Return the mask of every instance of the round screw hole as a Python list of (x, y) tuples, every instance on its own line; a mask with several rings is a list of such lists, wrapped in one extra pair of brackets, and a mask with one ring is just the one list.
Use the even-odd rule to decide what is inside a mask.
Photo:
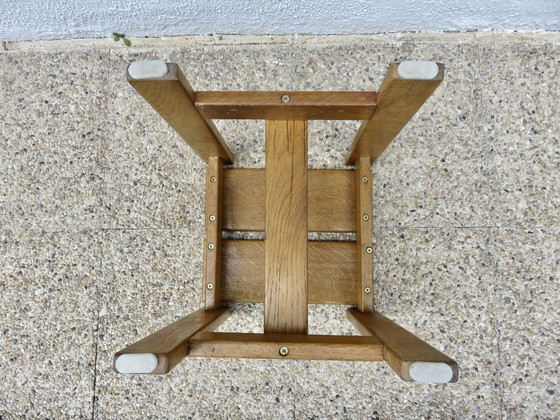
[(216, 218), (214, 215), (210, 215), (209, 218), (209, 220), (213, 222), (214, 220), (215, 222)]
[(208, 243), (208, 248), (209, 250), (213, 250), (214, 248), (214, 244), (210, 243), (209, 245)]
[(367, 247), (366, 250), (367, 253), (370, 254), (373, 252), (373, 248), (371, 247)]

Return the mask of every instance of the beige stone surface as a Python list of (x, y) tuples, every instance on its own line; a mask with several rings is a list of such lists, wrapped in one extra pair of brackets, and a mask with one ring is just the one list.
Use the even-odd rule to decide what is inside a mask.
[[(459, 34), (393, 34), (369, 36), (219, 36), (134, 40), (131, 49), (106, 40), (8, 43), (0, 54), (0, 142), (0, 369), (0, 416), (4, 418), (293, 418), (298, 419), (491, 418), (557, 418), (560, 411), (559, 393), (560, 151), (559, 93), (560, 34), (463, 33)], [(436, 60), (447, 65), (444, 82), (373, 167), (375, 270), (374, 302), (377, 309), (458, 361), (461, 379), (454, 385), (429, 385), (402, 382), (385, 363), (187, 359), (166, 376), (120, 376), (112, 371), (113, 352), (200, 307), (204, 226), (204, 164), (124, 80), (129, 61), (159, 59), (178, 63), (196, 90), (377, 90), (390, 62), (415, 59)], [(359, 122), (310, 122), (309, 165), (313, 168), (345, 167), (344, 158)], [(264, 167), (264, 125), (262, 121), (217, 121), (240, 167)], [(345, 319), (344, 308), (310, 305), (310, 332), (316, 334), (357, 334)], [(234, 305), (233, 315), (219, 331), (262, 332), (263, 306)]]

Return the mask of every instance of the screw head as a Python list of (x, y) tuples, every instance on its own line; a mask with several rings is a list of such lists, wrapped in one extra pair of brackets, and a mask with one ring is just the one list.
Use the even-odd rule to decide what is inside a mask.
[(208, 248), (209, 250), (213, 250), (214, 248), (214, 244), (210, 243), (209, 245), (208, 243)]
[(363, 183), (367, 183), (368, 182), (368, 178), (365, 176), (364, 175), (361, 179), (361, 180)]
[(369, 216), (366, 214), (364, 214), (362, 218), (363, 218), (364, 221), (368, 221), (369, 220)]
[(288, 347), (284, 346), (281, 346), (279, 350), (279, 354), (284, 357), (288, 355), (289, 351)]
[(290, 100), (290, 96), (286, 94), (284, 94), (283, 96), (282, 94), (281, 101), (284, 103), (288, 103)]
[(212, 176), (210, 179), (211, 182), (214, 183), (216, 182), (216, 177)]
[(367, 294), (371, 293), (371, 289), (368, 287), (367, 286), (364, 290), (365, 293)]
[(210, 221), (215, 221), (216, 219), (217, 218), (213, 215), (210, 215), (209, 218)]
[(367, 253), (370, 254), (373, 252), (373, 248), (371, 247), (367, 247), (366, 250)]
[(213, 285), (212, 283), (208, 283), (207, 285), (207, 289), (210, 290), (212, 290), (214, 286)]

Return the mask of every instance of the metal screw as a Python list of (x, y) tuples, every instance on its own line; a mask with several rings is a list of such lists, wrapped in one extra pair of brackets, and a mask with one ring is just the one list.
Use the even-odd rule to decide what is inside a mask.
[(289, 351), (288, 347), (284, 346), (281, 346), (279, 350), (279, 354), (284, 357), (288, 355)]
[(361, 179), (363, 183), (367, 183), (368, 182), (368, 178), (365, 176), (364, 175)]
[(362, 218), (363, 218), (364, 221), (368, 221), (369, 220), (369, 216), (366, 214), (364, 214)]
[(290, 96), (286, 94), (284, 94), (283, 96), (282, 94), (281, 101), (284, 103), (288, 103), (290, 100)]
[(209, 218), (210, 221), (215, 221), (216, 219), (217, 218), (213, 215), (210, 215)]
[(211, 250), (215, 249), (214, 248), (214, 244), (210, 243), (208, 245), (208, 249)]
[(367, 253), (370, 254), (374, 251), (373, 250), (372, 247), (367, 247), (366, 250)]
[(212, 176), (210, 179), (211, 182), (214, 183), (216, 182), (216, 177)]
[(214, 289), (213, 288), (213, 284), (212, 283), (208, 283), (207, 285), (207, 289), (210, 290)]
[(367, 294), (371, 293), (371, 289), (368, 287), (367, 286), (364, 290), (365, 293)]

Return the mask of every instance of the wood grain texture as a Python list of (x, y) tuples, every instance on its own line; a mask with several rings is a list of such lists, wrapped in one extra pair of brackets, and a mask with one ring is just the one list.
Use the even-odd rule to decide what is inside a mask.
[[(313, 232), (356, 232), (355, 174), (355, 170), (308, 170), (308, 231)], [(223, 229), (231, 231), (264, 231), (265, 225), (265, 169), (224, 169), (224, 180)]]
[[(202, 332), (193, 336), (189, 342), (189, 356), (198, 357), (211, 357), (281, 359), (314, 360), (378, 361), (382, 361), (382, 343), (374, 336), (331, 336), (292, 334), (254, 334), (232, 333), (212, 333)], [(287, 347), (289, 353), (283, 357), (278, 350), (282, 347)]]
[[(323, 304), (356, 305), (359, 287), (356, 272), (356, 242), (332, 242), (308, 241), (308, 304)], [(222, 270), (222, 298), (223, 302), (248, 303), (264, 303), (265, 291), (264, 281), (265, 269), (265, 250), (264, 241), (248, 240), (224, 240), (222, 250), (223, 257)]]
[[(217, 309), (221, 304), (221, 286), (222, 244), (222, 213), (223, 191), (223, 167), (222, 160), (218, 157), (209, 157), (206, 179), (206, 206), (205, 211), (206, 239), (204, 248), (203, 295), (204, 304), (206, 309)], [(209, 289), (209, 283), (212, 287)], [(213, 216), (213, 220), (209, 219)]]
[(266, 175), (265, 210), (265, 281), (264, 332), (269, 333), (292, 334), (307, 334), (307, 270), (308, 197), (307, 190), (307, 121), (266, 120), (266, 140), (265, 157)]
[(203, 118), (196, 108), (194, 102), (195, 94), (182, 72), (176, 64), (167, 63), (168, 72), (163, 78), (139, 80), (131, 78), (127, 70), (127, 80), (143, 97), (190, 146), (200, 156), (207, 162), (210, 156), (218, 156), (226, 163), (230, 163), (234, 160), (232, 153), (212, 122)]
[(357, 306), (360, 311), (372, 312), (373, 308), (373, 253), (367, 253), (368, 249), (373, 250), (372, 237), (372, 183), (371, 160), (367, 157), (362, 157), (356, 163), (355, 177), (356, 191), (356, 223), (358, 227), (356, 231), (357, 241), (357, 270), (358, 286)]
[(188, 340), (198, 332), (204, 329), (210, 330), (216, 328), (227, 319), (230, 314), (229, 308), (220, 308), (214, 311), (206, 311), (202, 309), (196, 311), (165, 327), (116, 353), (114, 358), (115, 362), (120, 355), (125, 354), (151, 353), (157, 356), (158, 360), (157, 368), (151, 374), (162, 374), (167, 373), (188, 355)]
[(415, 362), (432, 362), (443, 363), (449, 365), (454, 373), (450, 382), (456, 382), (458, 378), (458, 367), (455, 361), (411, 333), (386, 317), (379, 313), (363, 313), (355, 309), (351, 309), (347, 311), (348, 317), (353, 324), (363, 334), (370, 334), (380, 339), (384, 346), (384, 359), (399, 376), (404, 380), (409, 381), (413, 381), (410, 372), (410, 366)]
[[(214, 119), (256, 119), (279, 120), (368, 120), (372, 115), (376, 107), (377, 96), (375, 92), (336, 92), (332, 91), (318, 92), (250, 92), (228, 91), (201, 91), (196, 93), (196, 107), (205, 118)], [(281, 100), (283, 95), (289, 95), (289, 102), (285, 103)]]
[(347, 158), (347, 164), (354, 164), (359, 157), (370, 157), (374, 161), (378, 158), (440, 84), (443, 79), (444, 69), (443, 64), (438, 64), (439, 72), (435, 79), (429, 80), (413, 80), (400, 78), (397, 71), (398, 63), (394, 63), (390, 66), (378, 92), (377, 107), (371, 118), (362, 124), (355, 138)]

